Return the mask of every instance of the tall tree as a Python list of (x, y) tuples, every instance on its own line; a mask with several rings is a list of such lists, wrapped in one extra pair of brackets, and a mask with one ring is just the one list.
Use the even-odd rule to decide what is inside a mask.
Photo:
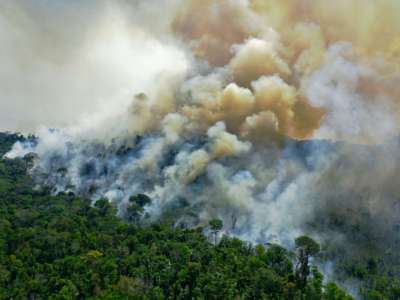
[(300, 288), (304, 288), (307, 284), (307, 280), (310, 273), (310, 268), (309, 263), (310, 257), (314, 256), (320, 252), (320, 245), (311, 238), (307, 236), (301, 236), (296, 238), (295, 242), (296, 248), (298, 252), (298, 262), (296, 268), (296, 276), (298, 284)]
[(218, 234), (223, 227), (223, 221), (219, 219), (211, 219), (209, 223), (212, 234), (213, 232), (214, 238), (214, 243), (216, 246), (217, 242), (217, 238)]
[(131, 196), (129, 199), (129, 203), (126, 212), (126, 217), (128, 221), (129, 222), (137, 225), (142, 217), (143, 217), (144, 211), (144, 207), (147, 205), (151, 204), (151, 199), (146, 195), (142, 194), (138, 194), (138, 195)]

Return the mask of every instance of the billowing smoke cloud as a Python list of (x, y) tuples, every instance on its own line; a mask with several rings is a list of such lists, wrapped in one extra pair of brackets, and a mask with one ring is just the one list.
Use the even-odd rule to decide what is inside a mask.
[[(37, 142), (17, 143), (7, 156), (15, 157), (34, 152), (36, 157), (32, 172), (38, 184), (53, 186), (54, 192), (73, 191), (95, 199), (106, 197), (115, 204), (123, 216), (130, 195), (146, 193), (154, 200), (147, 210), (153, 220), (173, 214), (180, 224), (195, 226), (205, 224), (210, 218), (217, 217), (224, 219), (225, 231), (252, 241), (262, 242), (279, 240), (286, 244), (302, 233), (311, 233), (322, 240), (341, 240), (349, 238), (347, 228), (377, 224), (367, 233), (378, 239), (385, 239), (394, 234), (399, 214), (396, 198), (400, 191), (396, 182), (399, 172), (398, 157), (399, 113), (400, 15), (398, 0), (362, 1), (266, 0), (187, 0), (177, 1), (96, 2), (95, 6), (59, 1), (56, 5), (32, 7), (23, 1), (1, 4), (0, 22), (4, 23), (0, 36), (6, 46), (1, 59), (6, 62), (0, 81), (3, 107), (10, 105), (15, 120), (4, 121), (7, 126), (16, 126), (23, 119), (42, 125), (73, 124), (50, 130), (44, 127), (37, 131)], [(13, 105), (23, 105), (27, 113), (17, 114)], [(82, 23), (72, 23), (69, 14), (81, 16)]]
[[(33, 133), (39, 126), (56, 127), (65, 127), (97, 114), (96, 119), (101, 114), (126, 110), (127, 96), (150, 89), (149, 85), (160, 72), (173, 70), (179, 73), (187, 67), (186, 56), (183, 51), (168, 41), (161, 28), (167, 26), (170, 18), (174, 15), (175, 1), (164, 1), (163, 5), (155, 1), (137, 2), (113, 1), (80, 2), (63, 0), (51, 1), (42, 0), (34, 1), (17, 0), (19, 1), (3, 1), (0, 5), (0, 65), (0, 126), (1, 130), (20, 130)], [(163, 17), (154, 22), (154, 14), (163, 8)]]

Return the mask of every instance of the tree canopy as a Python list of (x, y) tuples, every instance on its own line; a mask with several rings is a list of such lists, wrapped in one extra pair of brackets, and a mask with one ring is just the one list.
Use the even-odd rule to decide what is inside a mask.
[[(106, 199), (101, 199), (92, 204), (89, 200), (70, 193), (49, 194), (48, 189), (35, 189), (32, 180), (26, 173), (27, 161), (22, 159), (0, 159), (0, 299), (191, 299), (352, 299), (349, 295), (333, 283), (324, 284), (322, 275), (314, 266), (304, 285), (299, 285), (296, 279), (296, 270), (291, 252), (277, 245), (252, 245), (235, 238), (224, 236), (215, 245), (208, 240), (201, 230), (176, 228), (161, 223), (146, 226), (117, 217), (115, 207)], [(132, 196), (130, 203), (141, 211), (151, 201), (146, 195)], [(223, 225), (220, 220), (210, 223), (211, 229), (218, 232)], [(301, 243), (311, 254), (315, 252), (312, 243)]]

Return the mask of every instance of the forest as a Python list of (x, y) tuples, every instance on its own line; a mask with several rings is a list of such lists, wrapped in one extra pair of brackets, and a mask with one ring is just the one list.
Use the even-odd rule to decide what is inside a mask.
[(0, 300), (83, 299), (179, 299), (400, 300), (400, 0), (120, 0), (75, 1), (61, 0), (0, 0)]
[[(35, 187), (32, 179), (27, 173), (29, 158), (20, 159), (0, 159), (0, 299), (242, 299), (315, 299), (344, 300), (353, 298), (335, 283), (325, 281), (323, 275), (311, 262), (314, 256), (318, 256), (320, 245), (306, 235), (296, 239), (296, 249), (290, 251), (278, 245), (253, 245), (235, 238), (218, 234), (223, 225), (221, 220), (211, 220), (209, 226), (209, 235), (204, 234), (205, 228), (177, 228), (161, 222), (144, 226), (140, 221), (144, 206), (151, 201), (146, 195), (132, 195), (126, 217), (116, 216), (116, 209), (105, 199), (100, 199), (93, 206), (89, 200), (70, 193), (51, 195), (47, 189)], [(23, 139), (20, 135), (4, 133), (0, 135), (0, 149), (2, 157), (16, 140)], [(379, 291), (371, 290), (369, 299), (383, 299)]]
[[(27, 156), (22, 159), (0, 159), (0, 299), (328, 299), (354, 299), (336, 284), (325, 280), (323, 275), (310, 261), (323, 261), (324, 255), (320, 254), (320, 246), (309, 237), (299, 237), (296, 241), (297, 249), (288, 250), (278, 245), (253, 245), (232, 237), (217, 235), (223, 225), (221, 220), (211, 220), (208, 228), (175, 228), (168, 222), (142, 225), (144, 207), (152, 201), (145, 195), (132, 195), (126, 214), (122, 217), (117, 215), (117, 209), (105, 199), (100, 199), (92, 206), (90, 200), (68, 193), (51, 194), (49, 189), (36, 187), (27, 172), (31, 159)], [(400, 299), (400, 287), (396, 275), (387, 271), (395, 266), (382, 267), (385, 263), (383, 259), (370, 257), (366, 255), (351, 260), (347, 259), (341, 262), (341, 280), (354, 280), (363, 299)], [(4, 155), (17, 140), (25, 139), (22, 135), (2, 133), (0, 137), (0, 155)]]

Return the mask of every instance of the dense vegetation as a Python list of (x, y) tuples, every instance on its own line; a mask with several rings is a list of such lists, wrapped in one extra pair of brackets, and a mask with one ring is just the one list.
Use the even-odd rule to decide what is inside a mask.
[[(297, 252), (292, 253), (277, 245), (253, 246), (234, 238), (224, 237), (216, 239), (223, 225), (220, 220), (211, 220), (209, 227), (210, 236), (204, 236), (203, 228), (191, 229), (173, 228), (164, 224), (154, 224), (150, 226), (141, 226), (139, 221), (143, 214), (143, 208), (151, 200), (141, 194), (131, 197), (125, 221), (117, 217), (115, 208), (106, 200), (98, 200), (93, 207), (88, 200), (70, 193), (53, 196), (44, 189), (34, 189), (32, 180), (26, 172), (29, 161), (22, 159), (0, 159), (0, 299), (333, 299), (353, 299), (332, 283), (325, 284), (321, 273), (309, 263), (310, 258), (320, 251), (319, 245), (307, 237), (301, 237), (296, 240)], [(368, 299), (385, 299), (384, 295), (392, 299), (397, 299), (393, 285), (381, 280), (381, 288), (367, 290)], [(0, 134), (0, 155), (4, 154), (15, 141), (23, 138), (18, 135)], [(367, 281), (376, 284), (378, 274), (371, 271), (374, 266), (371, 261), (365, 272), (358, 267), (356, 275), (361, 272)]]
[[(309, 268), (308, 261), (310, 247), (315, 247), (312, 240), (304, 237), (298, 241), (300, 257), (298, 267), (294, 267), (291, 254), (278, 245), (253, 247), (237, 239), (224, 237), (214, 246), (214, 239), (205, 237), (201, 229), (177, 229), (161, 224), (141, 228), (136, 221), (127, 223), (116, 216), (116, 211), (108, 201), (100, 200), (92, 207), (89, 201), (71, 194), (50, 195), (44, 190), (35, 190), (31, 179), (26, 173), (27, 161), (20, 159), (16, 160), (2, 159), (0, 163), (0, 299), (351, 299), (333, 283), (323, 285), (323, 277), (316, 268)], [(130, 217), (134, 220), (143, 213), (143, 207), (149, 200), (140, 195), (131, 198)], [(8, 150), (11, 144), (22, 137), (15, 135), (1, 135), (1, 153)], [(214, 238), (223, 224), (215, 220), (210, 223)]]
[(20, 141), (26, 139), (21, 135), (17, 134), (0, 132), (0, 157), (2, 157), (5, 153), (9, 151), (15, 142)]

